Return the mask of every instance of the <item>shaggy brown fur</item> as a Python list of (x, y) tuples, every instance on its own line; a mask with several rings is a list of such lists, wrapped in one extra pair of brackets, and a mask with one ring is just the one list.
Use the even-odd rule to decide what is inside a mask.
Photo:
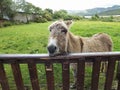
[(68, 45), (67, 52), (101, 52), (108, 51), (112, 51), (112, 41), (110, 37), (111, 36), (106, 35), (108, 34), (102, 33), (96, 34), (91, 37), (87, 38), (88, 37), (81, 37), (75, 36), (71, 33), (69, 32), (67, 33)]
[[(61, 21), (57, 21), (55, 22), (49, 26), (49, 29), (51, 33), (50, 34), (50, 40), (48, 46), (48, 50), (50, 55), (51, 53), (53, 57), (55, 55), (60, 53), (61, 53), (61, 54), (65, 52), (68, 53), (77, 53), (82, 52), (80, 53), (85, 52), (105, 52), (112, 51), (112, 41), (109, 35), (108, 35), (104, 33), (100, 33), (96, 34), (91, 37), (85, 37), (77, 36), (73, 35), (70, 31), (69, 33), (69, 28), (72, 23), (72, 21), (65, 21), (67, 22)], [(74, 72), (74, 76), (76, 76), (77, 67), (76, 66), (78, 65), (73, 64), (71, 65)], [(52, 51), (52, 53), (49, 52)]]

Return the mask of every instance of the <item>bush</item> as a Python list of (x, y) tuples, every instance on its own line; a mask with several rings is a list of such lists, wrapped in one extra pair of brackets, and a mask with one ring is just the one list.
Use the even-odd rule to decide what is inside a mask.
[(112, 19), (115, 19), (111, 16), (109, 17), (103, 17), (99, 20), (106, 22), (113, 22), (114, 20)]
[(39, 23), (43, 23), (47, 22), (47, 19), (46, 19), (42, 17), (36, 17), (34, 21), (35, 22)]
[(96, 13), (93, 17), (92, 15), (91, 21), (92, 20), (96, 21), (99, 20), (99, 17)]
[(84, 18), (80, 16), (73, 16), (73, 19), (76, 20), (82, 20)]
[(5, 21), (1, 23), (0, 26), (1, 27), (5, 27), (13, 25), (13, 23), (9, 21)]
[(73, 18), (73, 16), (71, 15), (66, 15), (64, 18), (64, 20), (72, 20)]
[(79, 16), (75, 15), (66, 15), (64, 18), (64, 20), (82, 20), (83, 18)]
[(52, 21), (53, 19), (51, 14), (46, 14), (48, 13), (44, 14), (42, 18), (46, 19), (48, 21)]

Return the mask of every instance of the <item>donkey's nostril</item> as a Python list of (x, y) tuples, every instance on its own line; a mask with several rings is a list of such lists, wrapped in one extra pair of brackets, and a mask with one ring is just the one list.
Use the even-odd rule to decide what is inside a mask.
[(57, 47), (53, 45), (51, 45), (47, 47), (50, 54), (52, 54), (56, 51)]
[(57, 48), (55, 45), (54, 49), (56, 50)]

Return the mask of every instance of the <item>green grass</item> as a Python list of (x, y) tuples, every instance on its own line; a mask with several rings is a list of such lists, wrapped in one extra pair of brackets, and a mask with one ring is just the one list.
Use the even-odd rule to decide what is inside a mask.
[(119, 41), (120, 35), (120, 25), (119, 27), (120, 23), (118, 22), (108, 22), (94, 21), (82, 21), (80, 22), (75, 22), (71, 28), (71, 32), (75, 33), (74, 34), (83, 36), (88, 37), (92, 36), (93, 34), (100, 33), (106, 33), (110, 35), (113, 41), (113, 46), (114, 44), (113, 50), (116, 51), (120, 51), (120, 46), (119, 48), (120, 44), (120, 39)]
[[(0, 28), (0, 52), (1, 54), (6, 53), (47, 53), (46, 47), (48, 42), (48, 38), (49, 34), (48, 27), (50, 25), (50, 21), (49, 23), (45, 23), (39, 24), (41, 23), (36, 23), (25, 25), (12, 26), (5, 28)], [(85, 36), (89, 37), (96, 33), (102, 32), (107, 33), (112, 37), (114, 46), (114, 51), (120, 51), (120, 47), (119, 49), (120, 43), (120, 39), (119, 41), (120, 33), (120, 23), (118, 22), (109, 22), (91, 21), (81, 21), (77, 22), (74, 22), (73, 26), (71, 28), (71, 32), (72, 32), (77, 35)]]
[(47, 28), (50, 23), (38, 24), (32, 23), (34, 24), (25, 25), (13, 26), (5, 28), (0, 28), (0, 38), (1, 36), (0, 43), (0, 53), (46, 53), (47, 40), (48, 38), (49, 33), (47, 29)]
[[(22, 25), (12, 26), (5, 28), (0, 28), (0, 54), (15, 54), (20, 53), (29, 54), (34, 53), (32, 54), (41, 53), (47, 53), (46, 46), (47, 48), (48, 39), (49, 35), (48, 26), (52, 23), (50, 22), (46, 23), (34, 23), (26, 25)], [(74, 22), (72, 27), (71, 27), (70, 31), (77, 35), (86, 36), (84, 37), (89, 37), (96, 33), (103, 32), (109, 34), (112, 38), (114, 46), (113, 50), (116, 51), (120, 51), (120, 23), (118, 22), (109, 22), (91, 21), (77, 21), (75, 22)], [(45, 71), (44, 73), (45, 68), (44, 65), (38, 64), (37, 63), (39, 82), (40, 80), (40, 84), (44, 84), (46, 82), (45, 77)], [(62, 82), (61, 71), (61, 65), (55, 64), (54, 65), (55, 81), (56, 83), (60, 83)], [(30, 84), (29, 75), (27, 67), (28, 66), (23, 64), (21, 67), (24, 82), (26, 85)], [(10, 65), (5, 65), (5, 69), (7, 74), (8, 79), (9, 77), (9, 81), (11, 84), (11, 88), (13, 88), (14, 83), (11, 67)], [(90, 78), (86, 76), (85, 85), (86, 88), (89, 88), (90, 84)], [(92, 69), (88, 68), (87, 67), (86, 72), (90, 77), (91, 75), (91, 70)], [(100, 81), (101, 84), (103, 80), (104, 82), (104, 77), (101, 76)], [(71, 78), (71, 83), (73, 80), (73, 78)], [(13, 90), (15, 89), (10, 89)], [(99, 87), (101, 87), (100, 85)], [(57, 90), (59, 90), (58, 88)]]

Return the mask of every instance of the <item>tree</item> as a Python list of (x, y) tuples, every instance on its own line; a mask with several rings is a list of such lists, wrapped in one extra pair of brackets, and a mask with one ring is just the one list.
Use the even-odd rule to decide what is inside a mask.
[(53, 10), (48, 8), (44, 10), (44, 11), (49, 13), (53, 15)]
[(12, 18), (15, 14), (15, 12), (12, 7), (14, 4), (15, 3), (11, 0), (1, 0), (0, 3), (0, 18), (2, 18), (3, 20), (4, 16), (9, 16), (7, 17)]
[(22, 9), (25, 13), (27, 21), (27, 23), (29, 23), (28, 16), (28, 14), (32, 14), (32, 7), (33, 5), (31, 3), (25, 2), (23, 8)]
[(40, 15), (41, 17), (43, 14), (43, 10), (41, 8), (33, 6), (33, 13), (36, 14)]
[(16, 6), (15, 2), (12, 2), (11, 7), (11, 9), (7, 11), (7, 15), (12, 22), (13, 20), (13, 19), (17, 12), (16, 7)]
[(46, 19), (48, 20), (46, 21), (51, 21), (52, 19), (52, 15), (50, 13), (46, 12), (45, 11), (42, 17)]
[(61, 19), (59, 18), (64, 19), (65, 16), (66, 18), (67, 12), (66, 10), (58, 10), (60, 11), (55, 11), (53, 15), (53, 18), (57, 19)]
[(53, 10), (51, 9), (45, 9), (43, 15), (43, 17), (49, 21), (51, 21), (53, 18)]
[(27, 23), (29, 23), (28, 15), (31, 14), (32, 14), (33, 10), (34, 12), (33, 7), (34, 7), (31, 3), (24, 1), (26, 0), (21, 0), (21, 1), (18, 6), (18, 10), (21, 10), (21, 12), (24, 12), (26, 16)]
[(99, 18), (98, 14), (94, 14), (96, 15), (92, 16), (92, 20), (99, 20)]

